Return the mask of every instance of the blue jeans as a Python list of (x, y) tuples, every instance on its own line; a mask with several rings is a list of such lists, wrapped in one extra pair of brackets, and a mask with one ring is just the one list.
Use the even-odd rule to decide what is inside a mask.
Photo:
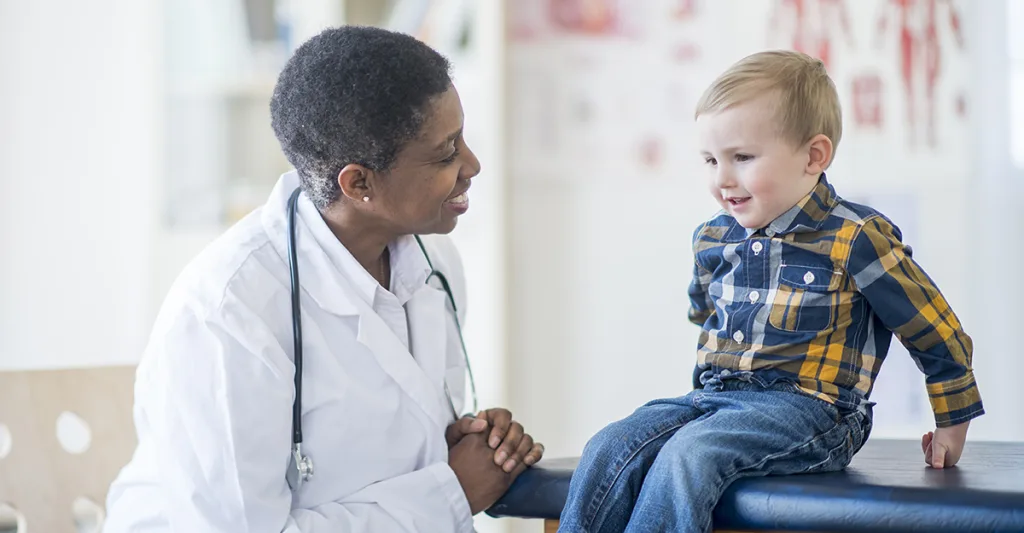
[(604, 428), (588, 442), (570, 484), (569, 495), (561, 516), (560, 532), (711, 532), (713, 510), (728, 484), (741, 477), (838, 471), (846, 467), (870, 431), (870, 417), (860, 412), (841, 412), (829, 403), (798, 392), (792, 384), (764, 384), (752, 373), (725, 373), (707, 378), (704, 388), (678, 398), (652, 401), (625, 418)]

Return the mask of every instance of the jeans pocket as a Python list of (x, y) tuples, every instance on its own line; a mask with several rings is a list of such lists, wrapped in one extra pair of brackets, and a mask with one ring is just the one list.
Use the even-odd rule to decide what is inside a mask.
[(851, 440), (850, 445), (850, 459), (862, 448), (865, 443), (869, 433), (871, 424), (861, 412), (853, 412), (845, 416), (845, 421), (850, 429)]

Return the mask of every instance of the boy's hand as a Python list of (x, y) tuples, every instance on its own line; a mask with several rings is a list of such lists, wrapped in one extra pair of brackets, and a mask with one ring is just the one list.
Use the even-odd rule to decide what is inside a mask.
[(937, 469), (952, 467), (958, 462), (961, 456), (969, 425), (969, 421), (954, 426), (939, 428), (922, 436), (922, 450), (924, 454), (926, 463)]

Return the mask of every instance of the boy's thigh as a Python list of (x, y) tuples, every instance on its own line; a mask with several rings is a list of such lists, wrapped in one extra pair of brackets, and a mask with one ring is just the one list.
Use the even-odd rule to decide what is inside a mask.
[(839, 470), (848, 464), (850, 457), (850, 428), (834, 405), (793, 392), (765, 391), (761, 392), (708, 392), (695, 399), (695, 404), (707, 410), (709, 414), (681, 427), (664, 446), (661, 453), (678, 455), (683, 462), (695, 464), (718, 465), (724, 478), (740, 475), (776, 475)]
[(655, 400), (640, 407), (626, 417), (610, 424), (597, 433), (588, 443), (588, 447), (605, 447), (609, 445), (621, 448), (635, 449), (645, 446), (652, 441), (669, 436), (685, 425), (705, 415), (706, 411), (699, 409), (694, 403), (695, 392), (681, 397)]

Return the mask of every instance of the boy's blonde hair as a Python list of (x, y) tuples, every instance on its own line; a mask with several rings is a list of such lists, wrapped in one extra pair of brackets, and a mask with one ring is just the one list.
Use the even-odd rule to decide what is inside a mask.
[(749, 101), (766, 94), (777, 93), (776, 116), (779, 123), (779, 134), (797, 146), (802, 145), (818, 134), (823, 134), (831, 140), (834, 154), (842, 135), (842, 112), (836, 87), (828, 75), (823, 62), (800, 52), (780, 50), (761, 52), (748, 56), (734, 64), (708, 87), (698, 102), (694, 119), (704, 114), (717, 112)]

